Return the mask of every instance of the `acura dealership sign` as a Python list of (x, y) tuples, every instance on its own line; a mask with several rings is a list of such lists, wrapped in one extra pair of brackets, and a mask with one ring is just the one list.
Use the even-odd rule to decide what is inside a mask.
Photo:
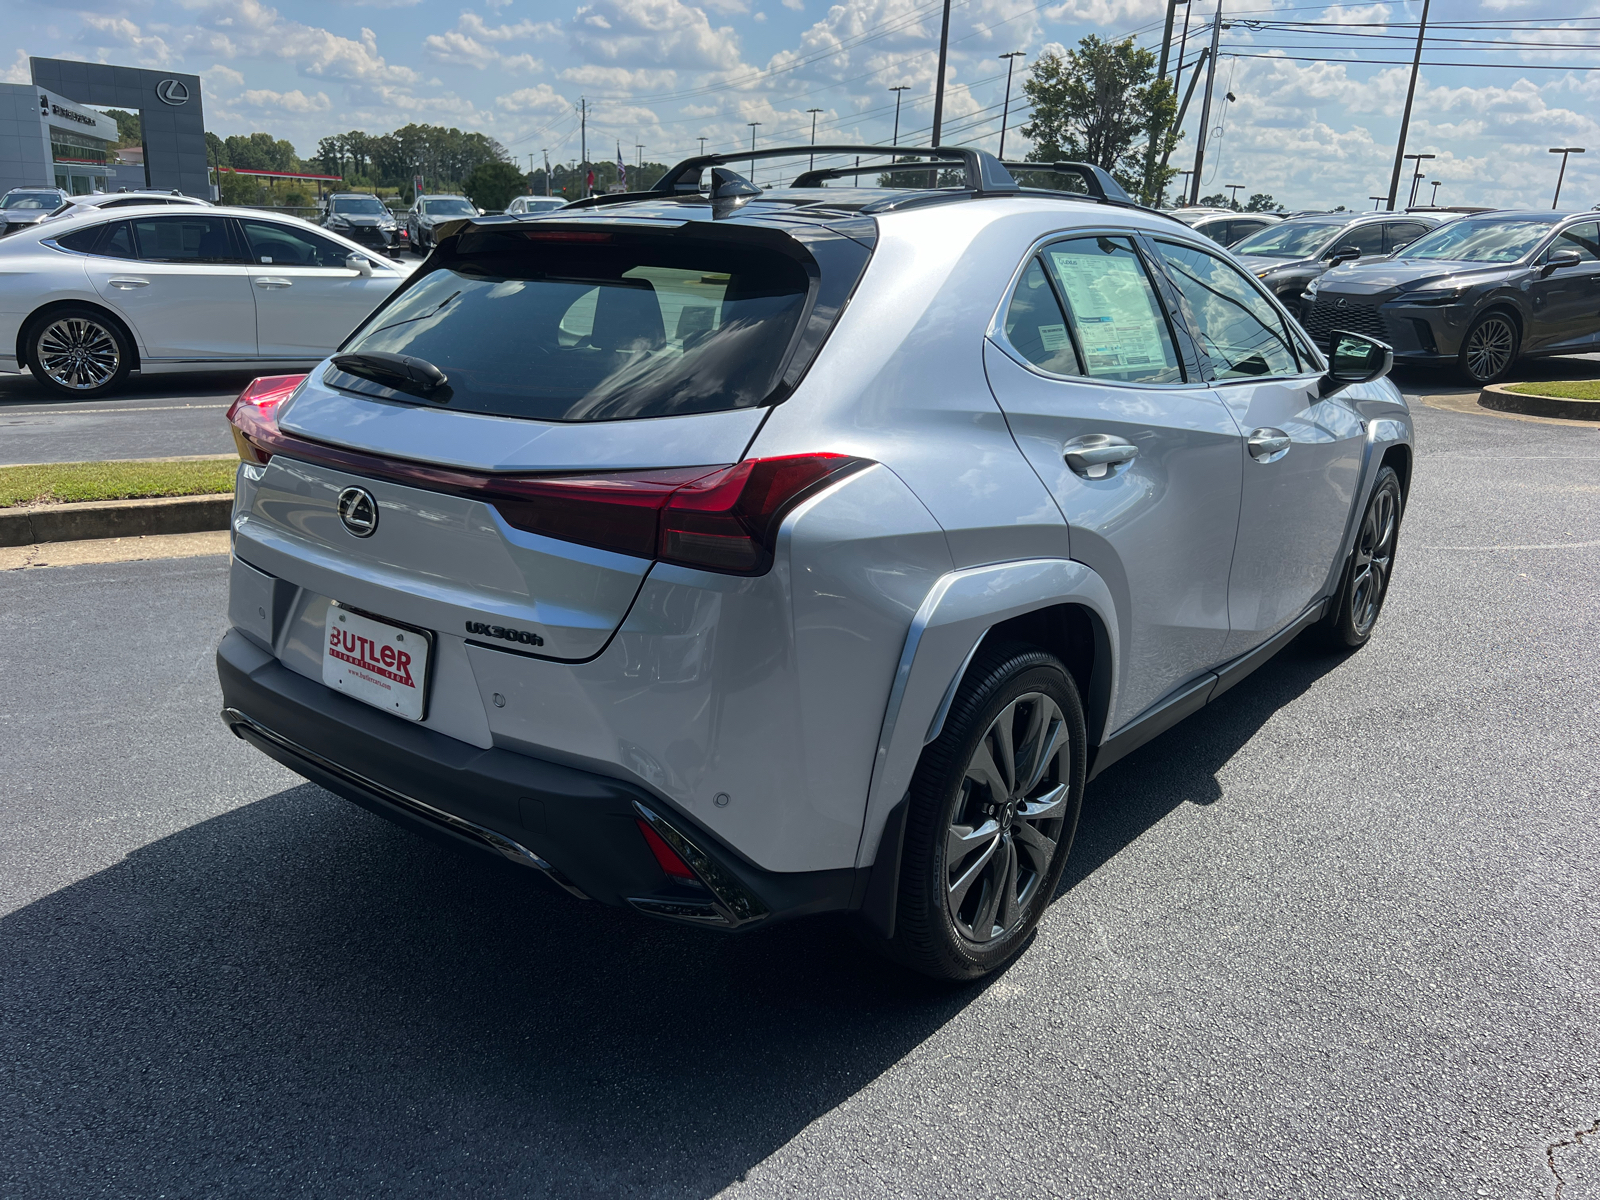
[(180, 80), (172, 78), (161, 80), (157, 85), (156, 90), (157, 97), (166, 104), (177, 106), (185, 104), (190, 98), (188, 87)]

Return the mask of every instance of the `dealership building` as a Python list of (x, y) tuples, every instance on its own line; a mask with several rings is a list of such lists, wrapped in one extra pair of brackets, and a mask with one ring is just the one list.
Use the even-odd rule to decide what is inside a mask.
[[(194, 75), (66, 60), (31, 58), (32, 84), (0, 84), (0, 192), (19, 187), (58, 187), (72, 194), (150, 187), (210, 199), (200, 79)], [(124, 159), (142, 158), (142, 162), (118, 162), (116, 122), (96, 108), (118, 108), (141, 116), (142, 155), (123, 155)]]

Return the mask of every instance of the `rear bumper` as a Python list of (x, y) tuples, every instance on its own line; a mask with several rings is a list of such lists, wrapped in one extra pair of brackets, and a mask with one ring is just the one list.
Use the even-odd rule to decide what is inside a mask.
[[(536, 870), (574, 895), (679, 921), (737, 930), (790, 917), (859, 907), (870, 870), (775, 873), (754, 866), (673, 806), (625, 782), (496, 748), (482, 750), (371, 708), (287, 669), (236, 630), (229, 630), (218, 647), (217, 663), (224, 704), (223, 718), (237, 736), (321, 786), (402, 825), (458, 845), (487, 851)], [(701, 885), (675, 883), (659, 868), (638, 826), (647, 819), (695, 870)]]

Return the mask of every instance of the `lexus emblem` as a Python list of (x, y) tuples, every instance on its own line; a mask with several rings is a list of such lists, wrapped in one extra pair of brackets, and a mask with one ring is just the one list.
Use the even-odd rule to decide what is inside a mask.
[(158, 99), (169, 105), (178, 106), (185, 104), (190, 97), (189, 89), (181, 80), (170, 78), (160, 81), (155, 88)]
[(1336, 302), (1336, 307), (1343, 308), (1347, 306), (1347, 301), (1345, 298), (1341, 298)]
[(350, 487), (343, 490), (338, 496), (338, 511), (341, 522), (349, 533), (357, 537), (369, 537), (375, 532), (378, 522), (378, 509), (375, 499), (364, 488)]

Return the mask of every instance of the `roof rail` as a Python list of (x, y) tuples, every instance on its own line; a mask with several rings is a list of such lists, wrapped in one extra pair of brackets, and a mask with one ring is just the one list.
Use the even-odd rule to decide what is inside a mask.
[(1014, 176), (1017, 171), (1061, 175), (1079, 180), (1089, 196), (1099, 201), (1131, 205), (1136, 203), (1106, 170), (1096, 165), (1082, 162), (1066, 161), (1052, 163), (1016, 161), (1006, 161), (1001, 164)]
[[(759, 159), (809, 157), (838, 154), (888, 156), (891, 163), (864, 169), (878, 171), (888, 166), (905, 166), (891, 162), (897, 156), (914, 155), (931, 159), (930, 166), (943, 162), (960, 162), (965, 170), (967, 188), (975, 195), (1015, 193), (1020, 189), (996, 157), (984, 151), (965, 147), (926, 147), (828, 144), (762, 148), (758, 150), (702, 155), (686, 159), (672, 167), (659, 179), (651, 190), (652, 194), (667, 195), (698, 192), (701, 172), (704, 168)], [(816, 187), (829, 175), (824, 171), (809, 170), (797, 177), (791, 187)]]

